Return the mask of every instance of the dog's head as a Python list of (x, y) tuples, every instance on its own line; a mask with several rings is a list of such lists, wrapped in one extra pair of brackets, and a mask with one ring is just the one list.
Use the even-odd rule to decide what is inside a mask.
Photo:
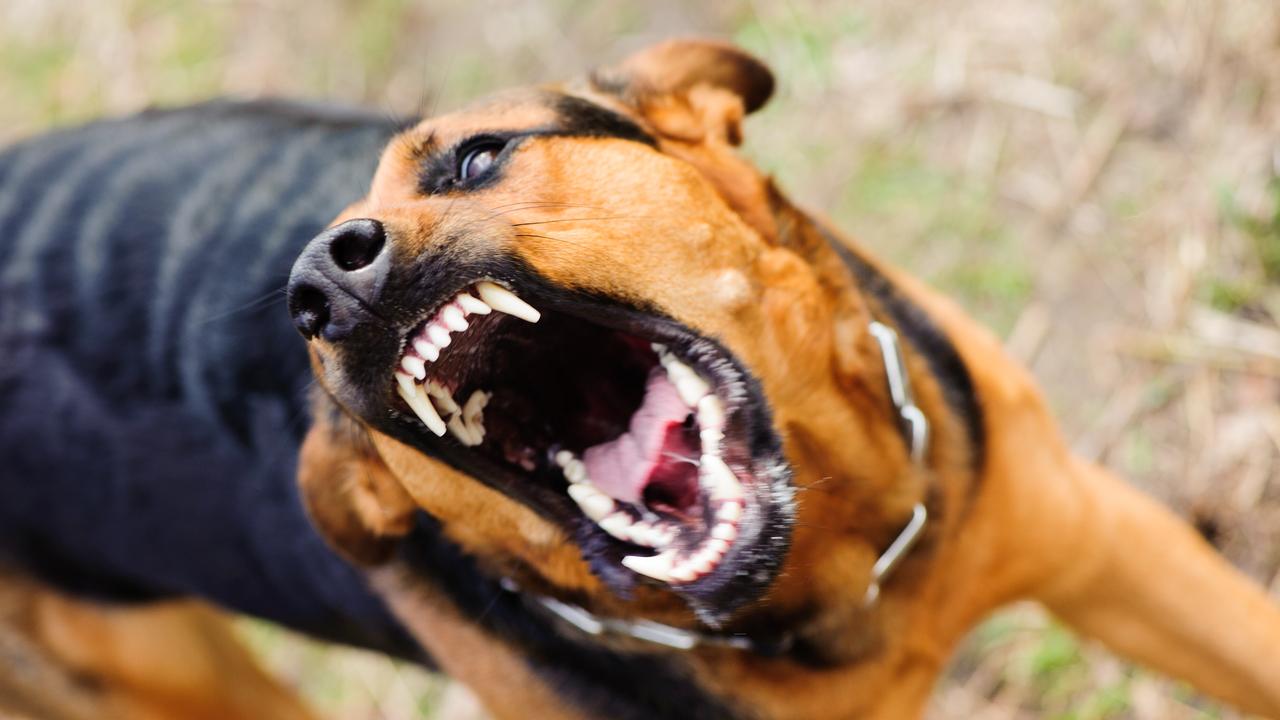
[[(389, 144), (368, 195), (304, 250), (289, 281), (290, 310), (309, 343), (318, 382), (340, 409), (319, 423), (304, 449), (302, 474), (313, 515), (347, 553), (373, 561), (419, 507), (439, 518), (448, 533), (492, 568), (554, 594), (658, 616), (688, 603), (706, 620), (719, 621), (763, 594), (796, 607), (824, 602), (812, 570), (835, 561), (844, 569), (826, 577), (846, 595), (859, 593), (875, 551), (856, 530), (868, 515), (853, 502), (883, 491), (905, 458), (865, 327), (867, 312), (825, 243), (795, 229), (799, 215), (737, 152), (743, 116), (765, 103), (774, 83), (766, 67), (737, 49), (708, 41), (676, 41), (654, 47), (577, 83), (505, 92), (451, 114), (422, 121)], [(788, 560), (806, 571), (778, 579)]]

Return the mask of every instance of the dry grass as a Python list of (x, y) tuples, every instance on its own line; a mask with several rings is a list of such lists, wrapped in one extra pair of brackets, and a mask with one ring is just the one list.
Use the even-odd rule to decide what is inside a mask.
[[(218, 94), (285, 94), (358, 101), (405, 113), (449, 107), (481, 91), (509, 84), (560, 78), (670, 33), (708, 32), (735, 38), (768, 59), (782, 80), (780, 96), (748, 126), (749, 152), (807, 204), (830, 213), (876, 250), (940, 286), (1003, 335), (1039, 378), (1078, 451), (1104, 461), (1200, 523), (1244, 570), (1276, 589), (1280, 554), (1280, 220), (1280, 6), (1270, 0), (1015, 0), (750, 3), (457, 1), (415, 4), (400, 0), (324, 4), (235, 0), (192, 4), (155, 0), (5, 0), (0, 18), (0, 139), (61, 123)], [(985, 623), (957, 658), (930, 711), (933, 718), (1230, 718), (1236, 716), (1079, 641), (1032, 608), (1014, 608)], [(441, 706), (442, 684), (378, 657), (319, 647), (253, 623), (245, 630), (268, 662), (335, 718), (399, 718), (465, 715)]]

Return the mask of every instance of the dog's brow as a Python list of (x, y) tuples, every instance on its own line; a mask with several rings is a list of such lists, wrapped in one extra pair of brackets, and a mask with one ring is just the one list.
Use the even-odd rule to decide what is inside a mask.
[(411, 134), (409, 155), (414, 162), (421, 163), (433, 153), (440, 149), (440, 144), (435, 130), (428, 130), (424, 135), (417, 133)]
[(657, 140), (633, 121), (620, 113), (581, 97), (556, 92), (551, 99), (551, 106), (558, 116), (556, 134), (579, 137), (610, 137), (638, 142), (657, 148)]

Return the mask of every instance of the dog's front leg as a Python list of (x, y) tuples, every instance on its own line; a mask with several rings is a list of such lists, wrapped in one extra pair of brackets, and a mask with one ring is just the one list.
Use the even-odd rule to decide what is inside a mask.
[(1233, 568), (1186, 524), (1160, 505), (1103, 469), (1077, 461), (1071, 474), (1081, 491), (1085, 521), (1080, 529), (1074, 572), (1066, 572), (1036, 593), (1050, 609), (1082, 633), (1097, 638), (1117, 652), (1176, 677), (1251, 712), (1280, 719), (1280, 608), (1255, 584)]

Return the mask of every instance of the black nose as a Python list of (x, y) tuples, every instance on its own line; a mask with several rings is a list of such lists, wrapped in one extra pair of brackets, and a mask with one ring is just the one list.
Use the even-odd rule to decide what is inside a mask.
[(320, 335), (330, 340), (339, 340), (368, 316), (369, 310), (376, 302), (386, 278), (389, 268), (385, 229), (379, 221), (356, 218), (322, 232), (309, 242), (293, 265), (287, 291), (288, 304), (295, 326), (308, 340)]

